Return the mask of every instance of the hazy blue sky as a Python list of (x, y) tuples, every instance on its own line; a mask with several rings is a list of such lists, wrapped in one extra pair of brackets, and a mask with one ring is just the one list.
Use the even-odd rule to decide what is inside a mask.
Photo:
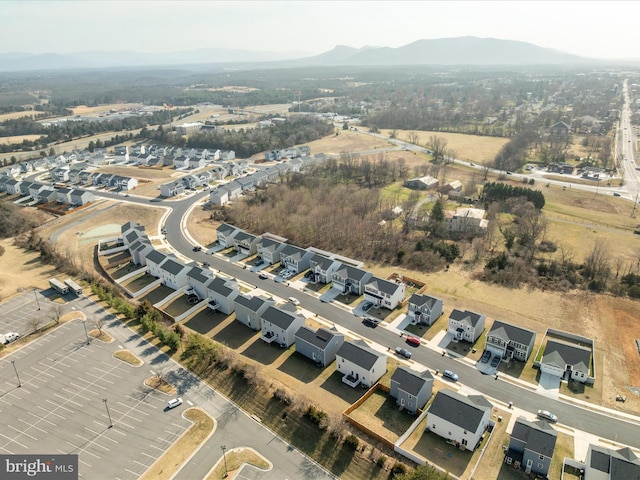
[(63, 53), (92, 50), (176, 51), (198, 48), (235, 48), (258, 51), (322, 53), (340, 44), (356, 47), (367, 45), (398, 47), (419, 39), (463, 36), (467, 35), (524, 41), (592, 58), (640, 58), (640, 3), (635, 1), (612, 2), (596, 1), (448, 1), (274, 1), (207, 1), (141, 0), (21, 1), (0, 1), (0, 52)]

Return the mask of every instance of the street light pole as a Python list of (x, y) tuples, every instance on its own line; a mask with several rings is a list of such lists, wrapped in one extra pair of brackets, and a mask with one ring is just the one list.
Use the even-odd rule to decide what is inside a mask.
[(19, 387), (23, 386), (21, 384), (20, 377), (19, 377), (17, 369), (15, 365), (15, 361), (12, 360), (11, 363), (13, 366), (18, 382), (18, 387)]
[(35, 298), (37, 305), (38, 309), (37, 307), (38, 312), (40, 309), (39, 301), (37, 295), (36, 289), (34, 288), (33, 290)]
[(90, 342), (90, 341), (87, 330), (86, 324), (86, 320), (83, 320), (82, 322), (84, 329), (86, 337), (87, 342), (86, 343), (88, 346)]
[(108, 408), (107, 399), (103, 399), (109, 420), (109, 427), (107, 428), (112, 428), (113, 426), (112, 419), (111, 421), (110, 413)]
[(225, 468), (225, 472), (223, 478), (225, 478), (228, 476), (228, 472), (226, 458), (226, 446), (222, 444), (221, 449), (223, 453), (224, 464)]

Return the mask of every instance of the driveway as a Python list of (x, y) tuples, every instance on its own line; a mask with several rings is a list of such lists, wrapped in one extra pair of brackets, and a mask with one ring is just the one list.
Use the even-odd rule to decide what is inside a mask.
[(559, 394), (560, 378), (554, 375), (542, 372), (540, 377), (539, 384), (537, 392), (543, 395), (554, 398), (558, 398)]

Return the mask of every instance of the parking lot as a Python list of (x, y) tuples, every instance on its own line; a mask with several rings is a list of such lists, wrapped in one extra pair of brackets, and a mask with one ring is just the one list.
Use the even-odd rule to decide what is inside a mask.
[[(108, 344), (95, 340), (88, 344), (82, 323), (73, 321), (26, 345), (0, 361), (0, 423), (3, 427), (0, 433), (0, 449), (4, 454), (55, 453), (79, 455), (79, 478), (92, 479), (136, 479), (184, 432), (190, 423), (180, 415), (186, 406), (182, 406), (170, 411), (164, 411), (168, 397), (144, 385), (143, 380), (151, 375), (152, 364), (136, 368), (114, 358), (112, 353), (119, 348), (118, 341)], [(0, 307), (1, 328), (6, 329), (3, 311), (14, 307), (20, 301), (12, 301)], [(26, 320), (13, 308), (11, 321), (16, 325)], [(25, 317), (33, 313), (27, 308), (24, 312)]]

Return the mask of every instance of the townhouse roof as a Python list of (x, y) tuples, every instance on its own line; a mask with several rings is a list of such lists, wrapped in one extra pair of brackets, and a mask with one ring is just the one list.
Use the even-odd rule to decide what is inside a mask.
[(591, 356), (591, 349), (568, 343), (554, 339), (548, 339), (542, 360), (542, 364), (554, 364), (563, 368), (567, 365), (571, 365), (573, 369), (585, 372), (589, 372), (589, 367)]
[(477, 313), (470, 311), (465, 311), (454, 309), (450, 315), (449, 318), (459, 322), (465, 323), (473, 327), (475, 327), (483, 316)]
[(225, 297), (230, 296), (235, 290), (230, 286), (236, 284), (234, 279), (225, 278), (217, 276), (210, 280), (206, 285), (207, 289), (217, 293)]
[(272, 305), (265, 310), (262, 316), (262, 320), (270, 323), (286, 331), (299, 317), (296, 315), (285, 311)]
[[(197, 282), (204, 284), (210, 279), (211, 279), (211, 275), (210, 271), (206, 271), (201, 268), (197, 266), (193, 266), (187, 273), (187, 276)], [(209, 272), (209, 275), (206, 273)]]
[(398, 290), (402, 288), (402, 284), (390, 281), (376, 277), (372, 277), (367, 283), (366, 285), (376, 289), (381, 292), (391, 295), (395, 294)]
[(162, 269), (173, 275), (177, 275), (185, 268), (187, 268), (186, 265), (172, 259), (167, 259), (161, 266)]
[(285, 244), (284, 248), (280, 251), (282, 256), (290, 257), (296, 260), (299, 260), (309, 253), (307, 250), (301, 248), (294, 245), (289, 244)]
[(220, 233), (226, 236), (240, 230), (236, 227), (228, 224), (222, 224), (216, 229), (217, 233)]
[(521, 416), (517, 418), (510, 438), (519, 440), (525, 443), (527, 449), (538, 454), (551, 458), (553, 455), (557, 439), (557, 432), (545, 420), (535, 421), (530, 421)]
[(168, 255), (164, 253), (154, 249), (153, 251), (148, 254), (146, 258), (147, 262), (151, 262), (157, 265), (158, 265), (164, 261), (168, 256)]
[(335, 354), (363, 368), (367, 371), (371, 369), (380, 358), (385, 356), (371, 349), (362, 340), (357, 340), (353, 341), (345, 341)]
[(315, 264), (319, 266), (322, 270), (326, 270), (336, 261), (327, 257), (316, 253), (311, 257), (310, 262), (311, 264)]
[(348, 265), (342, 264), (337, 268), (334, 274), (342, 278), (347, 278), (352, 279), (358, 281), (362, 280), (369, 272)]
[(239, 294), (235, 299), (235, 303), (246, 308), (252, 312), (256, 312), (262, 308), (265, 303), (269, 302), (273, 303), (273, 300), (258, 296), (254, 296)]
[(496, 337), (504, 341), (505, 343), (514, 342), (525, 345), (529, 345), (536, 335), (536, 333), (530, 330), (507, 323), (499, 320), (495, 320), (491, 328), (487, 334), (487, 337)]
[(316, 330), (314, 330), (306, 326), (301, 326), (295, 334), (296, 337), (318, 348), (323, 349), (330, 344), (332, 340), (338, 336), (343, 337), (345, 336), (341, 334), (334, 328), (328, 329), (322, 327)]
[(434, 381), (431, 373), (427, 370), (421, 373), (403, 366), (399, 366), (392, 375), (391, 382), (395, 382), (398, 383), (398, 388), (403, 391), (413, 396), (417, 396), (426, 383)]
[(431, 296), (414, 293), (409, 299), (409, 303), (417, 306), (418, 307), (423, 307), (425, 306), (431, 309), (436, 303), (439, 299)]
[(467, 396), (462, 395), (449, 389), (443, 389), (437, 393), (429, 409), (429, 413), (445, 420), (468, 431), (476, 432), (486, 412), (491, 410), (492, 406), (485, 398), (479, 395)]
[(269, 238), (262, 237), (258, 243), (258, 248), (269, 252), (274, 252), (283, 245), (283, 243)]
[(235, 236), (234, 238), (236, 242), (242, 242), (242, 241), (251, 243), (252, 242), (256, 239), (256, 236), (248, 233), (244, 231), (239, 231)]

